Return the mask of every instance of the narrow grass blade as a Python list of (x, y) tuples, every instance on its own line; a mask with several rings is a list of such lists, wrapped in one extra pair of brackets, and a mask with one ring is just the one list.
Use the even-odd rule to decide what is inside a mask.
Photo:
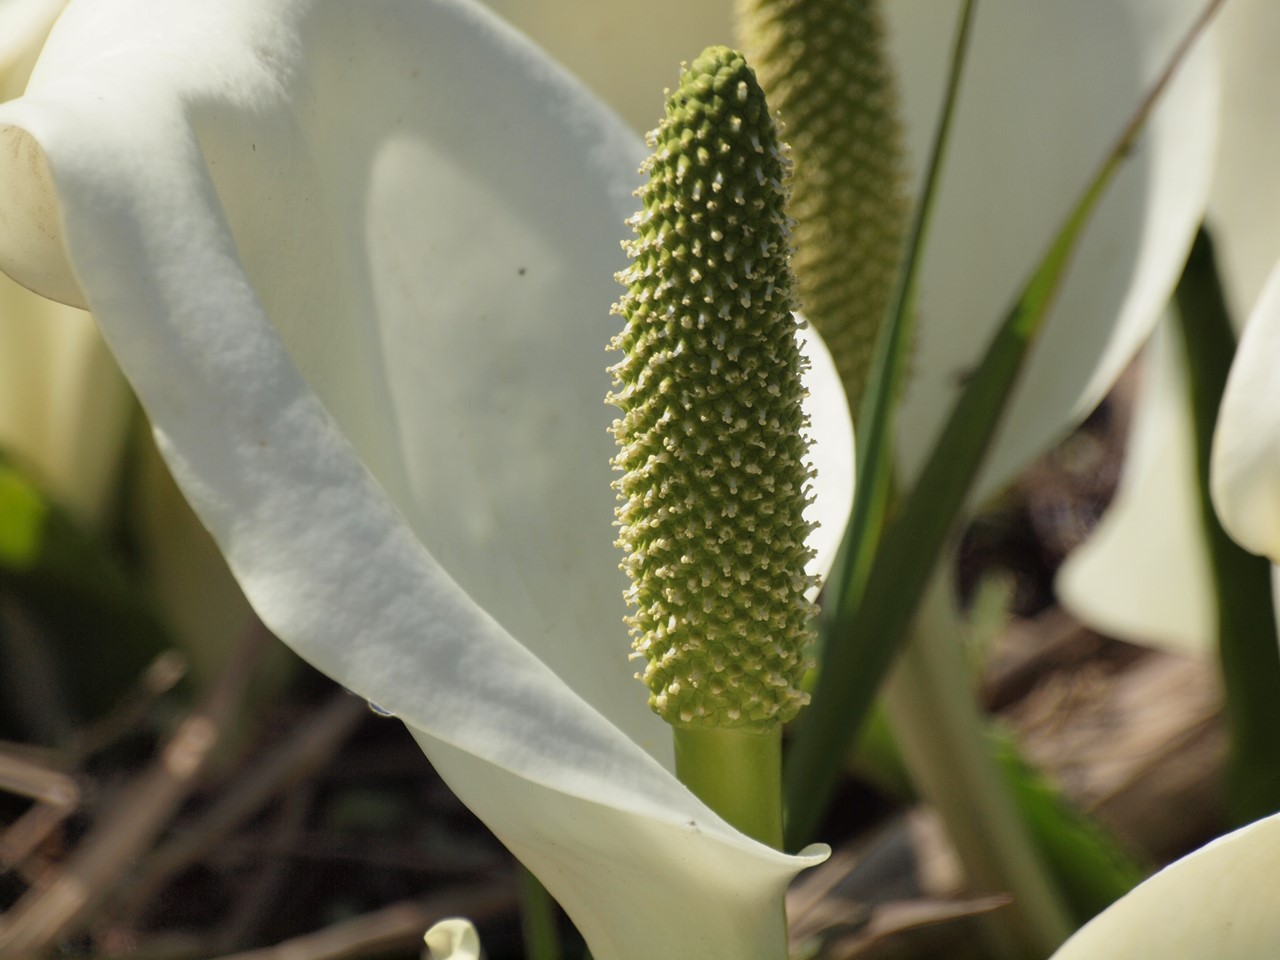
[(877, 338), (864, 399), (858, 412), (857, 435), (858, 481), (851, 515), (837, 560), (829, 579), (835, 598), (827, 600), (833, 613), (824, 615), (820, 626), (823, 642), (840, 624), (838, 612), (848, 606), (863, 588), (875, 554), (891, 496), (893, 472), (893, 423), (897, 402), (904, 385), (914, 337), (917, 283), (965, 64), (977, 0), (967, 0), (961, 8), (938, 127), (934, 137), (920, 197), (907, 238), (903, 261)]
[(1209, 497), (1209, 474), (1213, 434), (1229, 369), (1235, 354), (1236, 340), (1221, 287), (1210, 236), (1200, 232), (1174, 297), (1188, 371), (1189, 397), (1193, 418), (1200, 506), (1216, 597), (1219, 655), (1226, 694), (1226, 714), (1232, 740), (1227, 783), (1229, 812), (1240, 825), (1280, 810), (1280, 698), (1280, 657), (1272, 595), (1270, 562), (1239, 547), (1223, 530)]
[[(866, 572), (851, 558), (835, 572), (847, 578), (829, 597), (822, 666), (811, 706), (800, 726), (784, 779), (788, 805), (787, 846), (798, 847), (811, 837), (837, 783), (840, 758), (846, 754), (893, 659), (984, 458), (1023, 363), (1050, 310), (1086, 225), (1137, 139), (1163, 90), (1223, 0), (1212, 0), (1194, 24), (1096, 172), (1002, 324), (982, 360), (968, 382), (917, 481), (888, 526)], [(866, 536), (864, 529), (850, 529), (850, 536)], [(861, 474), (859, 486), (875, 482)], [(853, 559), (857, 549), (845, 550)]]

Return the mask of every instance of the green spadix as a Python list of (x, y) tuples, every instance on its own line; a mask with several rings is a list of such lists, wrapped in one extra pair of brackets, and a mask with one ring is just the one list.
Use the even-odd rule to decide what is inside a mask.
[(628, 290), (614, 309), (627, 323), (611, 346), (625, 355), (612, 369), (617, 385), (609, 400), (623, 412), (615, 422), (619, 541), (630, 578), (631, 629), (653, 709), (674, 726), (768, 732), (792, 717), (807, 700), (798, 683), (808, 664), (813, 578), (804, 571), (813, 553), (806, 544), (809, 470), (797, 328), (785, 199), (789, 162), (760, 86), (740, 53), (713, 46), (693, 62), (668, 98), (666, 117), (648, 139), (654, 153), (644, 164), (643, 210), (629, 221), (636, 236), (625, 245), (633, 263), (617, 277)]

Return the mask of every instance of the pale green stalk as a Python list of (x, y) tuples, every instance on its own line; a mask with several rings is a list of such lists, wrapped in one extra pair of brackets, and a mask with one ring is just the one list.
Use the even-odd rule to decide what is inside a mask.
[(782, 847), (781, 756), (781, 726), (776, 726), (771, 730), (759, 733), (733, 728), (699, 727), (673, 727), (677, 776), (701, 799), (742, 832), (775, 848)]
[(884, 689), (884, 700), (898, 744), (917, 787), (938, 813), (972, 885), (981, 892), (1012, 894), (1014, 902), (991, 917), (984, 926), (999, 957), (1032, 959), (1048, 955), (1070, 935), (1074, 924), (992, 754), (984, 717), (973, 697), (961, 642), (962, 626), (950, 602), (948, 583), (937, 577), (922, 604), (911, 635)]
[(522, 865), (517, 868), (523, 941), (527, 960), (562, 960), (563, 952), (557, 924), (557, 910), (552, 898), (534, 874)]
[[(948, 73), (948, 83), (920, 197), (909, 232), (904, 259), (891, 296), (884, 323), (877, 333), (868, 387), (857, 414), (857, 451), (858, 479), (851, 515), (830, 579), (821, 624), (823, 649), (814, 707), (798, 731), (785, 774), (788, 846), (794, 848), (808, 841), (834, 791), (839, 772), (837, 758), (844, 755), (868, 709), (892, 658), (894, 647), (879, 630), (859, 634), (849, 629), (876, 561), (893, 488), (894, 412), (905, 379), (914, 330), (916, 285), (969, 46), (975, 0), (967, 0), (961, 7)], [(928, 557), (928, 551), (916, 545), (917, 552)]]

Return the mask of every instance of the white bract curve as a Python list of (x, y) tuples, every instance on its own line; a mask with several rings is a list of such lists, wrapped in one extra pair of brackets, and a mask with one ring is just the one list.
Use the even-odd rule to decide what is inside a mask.
[[(606, 345), (618, 321), (608, 316), (643, 150), (638, 137), (544, 55), (488, 13), (460, 0), (96, 0), (72, 3), (53, 31), (24, 96), (0, 107), (0, 266), (37, 292), (90, 309), (152, 420), (159, 448), (264, 622), (321, 670), (404, 720), (450, 785), (531, 868), (573, 916), (600, 960), (778, 956), (785, 950), (778, 899), (790, 877), (823, 855), (784, 856), (737, 833), (696, 799), (671, 775), (670, 730), (649, 712), (629, 654), (613, 531)], [(830, 359), (811, 341), (817, 505), (828, 559), (852, 495), (851, 432)]]

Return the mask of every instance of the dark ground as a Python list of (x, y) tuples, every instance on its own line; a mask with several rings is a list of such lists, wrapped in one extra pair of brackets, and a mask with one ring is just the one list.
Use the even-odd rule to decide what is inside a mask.
[[(157, 661), (101, 719), (67, 731), (55, 747), (0, 741), (0, 910), (0, 933), (27, 930), (34, 944), (0, 956), (226, 958), (261, 960), (418, 957), (423, 929), (443, 915), (474, 917), (490, 958), (516, 958), (523, 954), (512, 860), (441, 784), (404, 730), (299, 663), (285, 685), (264, 693), (253, 681), (263, 661), (284, 661), (283, 647), (259, 630), (246, 637), (228, 670), (194, 702), (171, 653)], [(1023, 752), (1142, 861), (1156, 865), (1192, 848), (1220, 829), (1218, 778), (1224, 748), (1214, 678), (1208, 666), (1107, 640), (1079, 626), (1053, 604), (1052, 572), (1098, 518), (1117, 478), (1125, 420), (1123, 399), (1105, 408), (973, 523), (964, 540), (955, 579), (967, 599), (995, 574), (1005, 576), (1012, 615), (991, 652), (983, 697), (1018, 735)], [(799, 882), (791, 904), (796, 941), (825, 942), (827, 957), (963, 956), (971, 914), (994, 904), (965, 898), (951, 857), (931, 814), (851, 771), (826, 827), (836, 856)], [(12, 636), (30, 627), (12, 604), (0, 605), (0, 625)], [(566, 924), (567, 955), (581, 956), (581, 947)]]

